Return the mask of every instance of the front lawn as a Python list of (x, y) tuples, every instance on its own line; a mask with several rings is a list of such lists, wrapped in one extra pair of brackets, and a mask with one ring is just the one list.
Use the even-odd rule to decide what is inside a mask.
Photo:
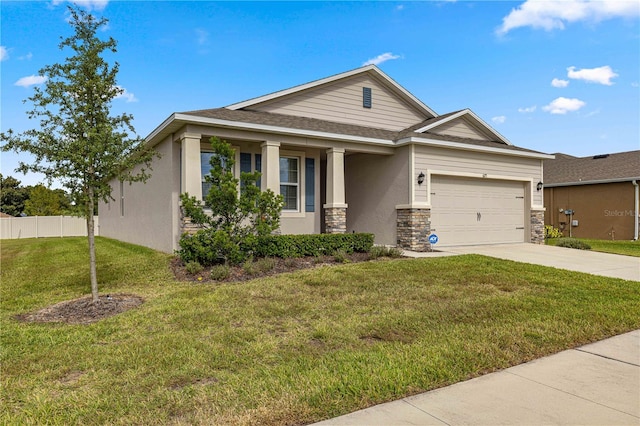
[[(607, 240), (579, 239), (591, 246), (591, 250), (601, 252), (639, 257), (640, 257), (640, 241), (619, 240), (617, 241)], [(555, 246), (560, 239), (547, 239), (546, 244)]]
[(86, 239), (78, 238), (2, 241), (0, 333), (1, 391), (0, 424), (20, 424), (305, 424), (456, 382), (610, 336), (640, 328), (640, 287), (637, 283), (511, 262), (475, 255), (437, 258), (386, 260), (317, 268), (238, 283), (206, 284), (176, 281), (169, 270), (169, 255), (103, 238), (97, 238), (98, 273), (102, 294), (134, 294), (146, 299), (140, 307), (90, 325), (22, 323), (14, 316), (89, 294)]

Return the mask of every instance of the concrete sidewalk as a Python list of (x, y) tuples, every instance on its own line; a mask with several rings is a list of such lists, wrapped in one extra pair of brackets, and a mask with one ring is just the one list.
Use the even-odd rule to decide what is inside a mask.
[(640, 330), (628, 333), (536, 360), (501, 371), (422, 394), (383, 404), (319, 423), (317, 425), (538, 425), (546, 424), (565, 425), (640, 425)]

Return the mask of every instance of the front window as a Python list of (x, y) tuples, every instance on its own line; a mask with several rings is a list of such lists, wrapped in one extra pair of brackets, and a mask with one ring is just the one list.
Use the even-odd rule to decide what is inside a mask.
[(201, 164), (201, 172), (202, 192), (203, 199), (208, 194), (211, 187), (211, 183), (205, 181), (205, 176), (209, 175), (212, 168), (210, 161), (214, 154), (213, 152), (201, 152), (200, 156)]
[(280, 157), (280, 192), (284, 199), (284, 206), (283, 210), (295, 211), (299, 211), (299, 158), (295, 157)]

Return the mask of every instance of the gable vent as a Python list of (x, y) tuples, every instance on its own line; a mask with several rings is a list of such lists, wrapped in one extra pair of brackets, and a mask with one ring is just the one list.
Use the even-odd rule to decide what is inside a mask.
[(372, 92), (371, 88), (367, 87), (363, 87), (363, 107), (366, 108), (371, 108), (372, 106)]

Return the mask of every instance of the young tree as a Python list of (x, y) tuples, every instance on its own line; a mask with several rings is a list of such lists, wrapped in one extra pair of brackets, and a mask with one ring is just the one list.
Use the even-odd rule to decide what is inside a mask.
[(104, 18), (98, 18), (76, 7), (70, 7), (70, 22), (75, 34), (62, 40), (59, 46), (61, 50), (68, 48), (74, 52), (65, 61), (44, 67), (39, 73), (47, 78), (42, 89), (36, 87), (33, 95), (28, 99), (34, 107), (27, 113), (30, 119), (40, 119), (40, 127), (17, 134), (10, 130), (0, 135), (3, 150), (25, 151), (36, 157), (31, 163), (21, 163), (17, 170), (26, 173), (31, 171), (45, 174), (49, 181), (57, 179), (68, 189), (80, 207), (87, 223), (92, 297), (94, 302), (99, 301), (96, 268), (94, 228), (94, 211), (95, 201), (112, 199), (109, 178), (116, 178), (130, 182), (148, 180), (151, 161), (156, 154), (145, 147), (144, 141), (137, 137), (129, 114), (110, 115), (111, 101), (123, 92), (116, 80), (119, 67), (117, 62), (112, 66), (103, 57), (106, 52), (116, 52), (116, 41), (112, 38), (101, 40), (95, 33), (109, 21)]
[[(211, 185), (208, 194), (203, 194), (204, 204), (188, 194), (181, 194), (182, 206), (186, 215), (191, 219), (192, 223), (199, 225), (203, 230), (216, 236), (211, 241), (222, 241), (224, 247), (228, 247), (240, 256), (231, 260), (226, 252), (225, 259), (234, 263), (241, 260), (240, 246), (251, 236), (267, 235), (279, 228), (280, 216), (283, 206), (283, 198), (270, 190), (261, 191), (257, 184), (261, 174), (257, 172), (250, 173), (241, 172), (240, 179), (234, 177), (235, 153), (229, 144), (213, 136), (210, 140), (214, 155), (210, 159), (211, 169), (210, 174), (205, 177), (205, 181)], [(184, 235), (180, 245), (188, 244), (189, 235)]]

